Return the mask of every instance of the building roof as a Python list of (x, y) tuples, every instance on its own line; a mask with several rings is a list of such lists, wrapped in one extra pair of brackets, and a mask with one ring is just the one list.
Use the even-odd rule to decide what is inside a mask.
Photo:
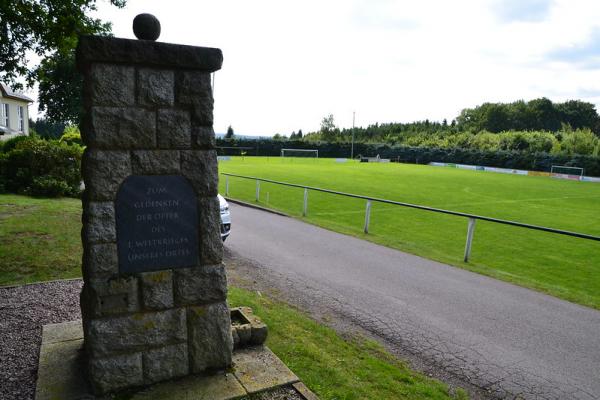
[(11, 98), (16, 100), (20, 100), (32, 103), (34, 101), (30, 98), (20, 93), (15, 92), (11, 90), (8, 86), (3, 83), (0, 82), (0, 89), (2, 96), (2, 97)]

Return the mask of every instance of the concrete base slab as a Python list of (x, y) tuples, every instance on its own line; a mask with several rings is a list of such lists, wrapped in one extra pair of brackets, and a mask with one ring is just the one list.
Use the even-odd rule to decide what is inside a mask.
[[(300, 399), (319, 400), (301, 383), (296, 375), (266, 346), (257, 346), (238, 350), (233, 353), (234, 366), (233, 373), (209, 376), (191, 375), (181, 379), (156, 384), (127, 394), (129, 399), (136, 400), (226, 400), (235, 399), (259, 392), (266, 392), (282, 386), (288, 387), (296, 393)], [(85, 378), (85, 355), (83, 349), (83, 332), (80, 320), (58, 324), (44, 325), (42, 332), (42, 342), (40, 353), (35, 400), (99, 400), (104, 398), (94, 396)]]
[(137, 393), (130, 398), (132, 400), (226, 400), (238, 398), (247, 395), (246, 391), (235, 377), (231, 374), (224, 374), (204, 377), (196, 376), (190, 376), (177, 380), (154, 385)]
[(241, 349), (233, 353), (234, 370), (234, 374), (244, 387), (248, 393), (255, 393), (263, 391), (267, 389), (297, 382), (299, 381), (298, 377), (269, 349), (264, 346), (253, 347)]

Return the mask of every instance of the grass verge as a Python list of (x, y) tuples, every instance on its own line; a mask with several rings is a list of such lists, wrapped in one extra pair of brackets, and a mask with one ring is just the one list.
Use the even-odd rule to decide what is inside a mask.
[(467, 398), (466, 393), (460, 389), (452, 394), (446, 385), (410, 370), (407, 366), (385, 351), (377, 342), (358, 337), (343, 339), (335, 331), (308, 318), (298, 311), (285, 304), (243, 289), (231, 288), (229, 295), (229, 301), (232, 306), (246, 305), (251, 307), (269, 327), (268, 346), (322, 399), (430, 399)]
[(80, 277), (82, 252), (80, 236), (81, 224), (81, 201), (77, 199), (40, 199), (14, 195), (0, 195), (0, 285), (18, 284), (49, 280)]

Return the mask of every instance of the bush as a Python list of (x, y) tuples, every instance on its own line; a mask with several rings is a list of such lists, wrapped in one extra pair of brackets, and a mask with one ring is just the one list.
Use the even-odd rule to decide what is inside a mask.
[(3, 143), (1, 148), (0, 149), (1, 153), (7, 153), (14, 149), (17, 145), (18, 144), (29, 139), (29, 137), (24, 135), (20, 135), (22, 136), (17, 136), (2, 142)]
[(83, 145), (81, 139), (81, 135), (78, 127), (74, 125), (68, 125), (65, 129), (62, 135), (59, 140), (60, 143), (64, 143), (70, 145), (75, 144), (81, 146)]
[(50, 197), (63, 196), (77, 196), (81, 193), (80, 186), (81, 178), (80, 169), (82, 153), (82, 148), (77, 145), (68, 145), (55, 140), (49, 141), (33, 138), (28, 138), (19, 142), (11, 151), (3, 153), (0, 157), (0, 189), (8, 192)]

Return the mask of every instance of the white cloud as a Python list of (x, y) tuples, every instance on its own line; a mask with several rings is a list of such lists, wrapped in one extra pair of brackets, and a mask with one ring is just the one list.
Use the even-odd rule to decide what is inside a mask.
[(301, 128), (305, 132), (318, 129), (321, 118), (331, 112), (340, 126), (351, 126), (353, 110), (357, 112), (357, 124), (425, 119), (452, 119), (463, 109), (488, 101), (510, 101), (545, 96), (556, 101), (579, 98), (596, 103), (600, 102), (600, 69), (581, 65), (581, 51), (577, 59), (567, 56), (555, 61), (550, 56), (557, 50), (583, 46), (600, 27), (600, 3), (595, 0), (448, 0), (303, 1), (287, 2), (271, 0), (249, 2), (241, 0), (219, 1), (129, 0), (127, 8), (120, 10), (102, 3), (98, 15), (113, 22), (116, 36), (133, 38), (131, 23), (135, 15), (141, 12), (151, 12), (161, 20), (162, 29), (161, 41), (222, 48), (224, 55), (223, 69), (215, 75), (215, 130), (222, 133), (230, 123), (238, 133), (270, 135), (277, 133), (288, 134)]

